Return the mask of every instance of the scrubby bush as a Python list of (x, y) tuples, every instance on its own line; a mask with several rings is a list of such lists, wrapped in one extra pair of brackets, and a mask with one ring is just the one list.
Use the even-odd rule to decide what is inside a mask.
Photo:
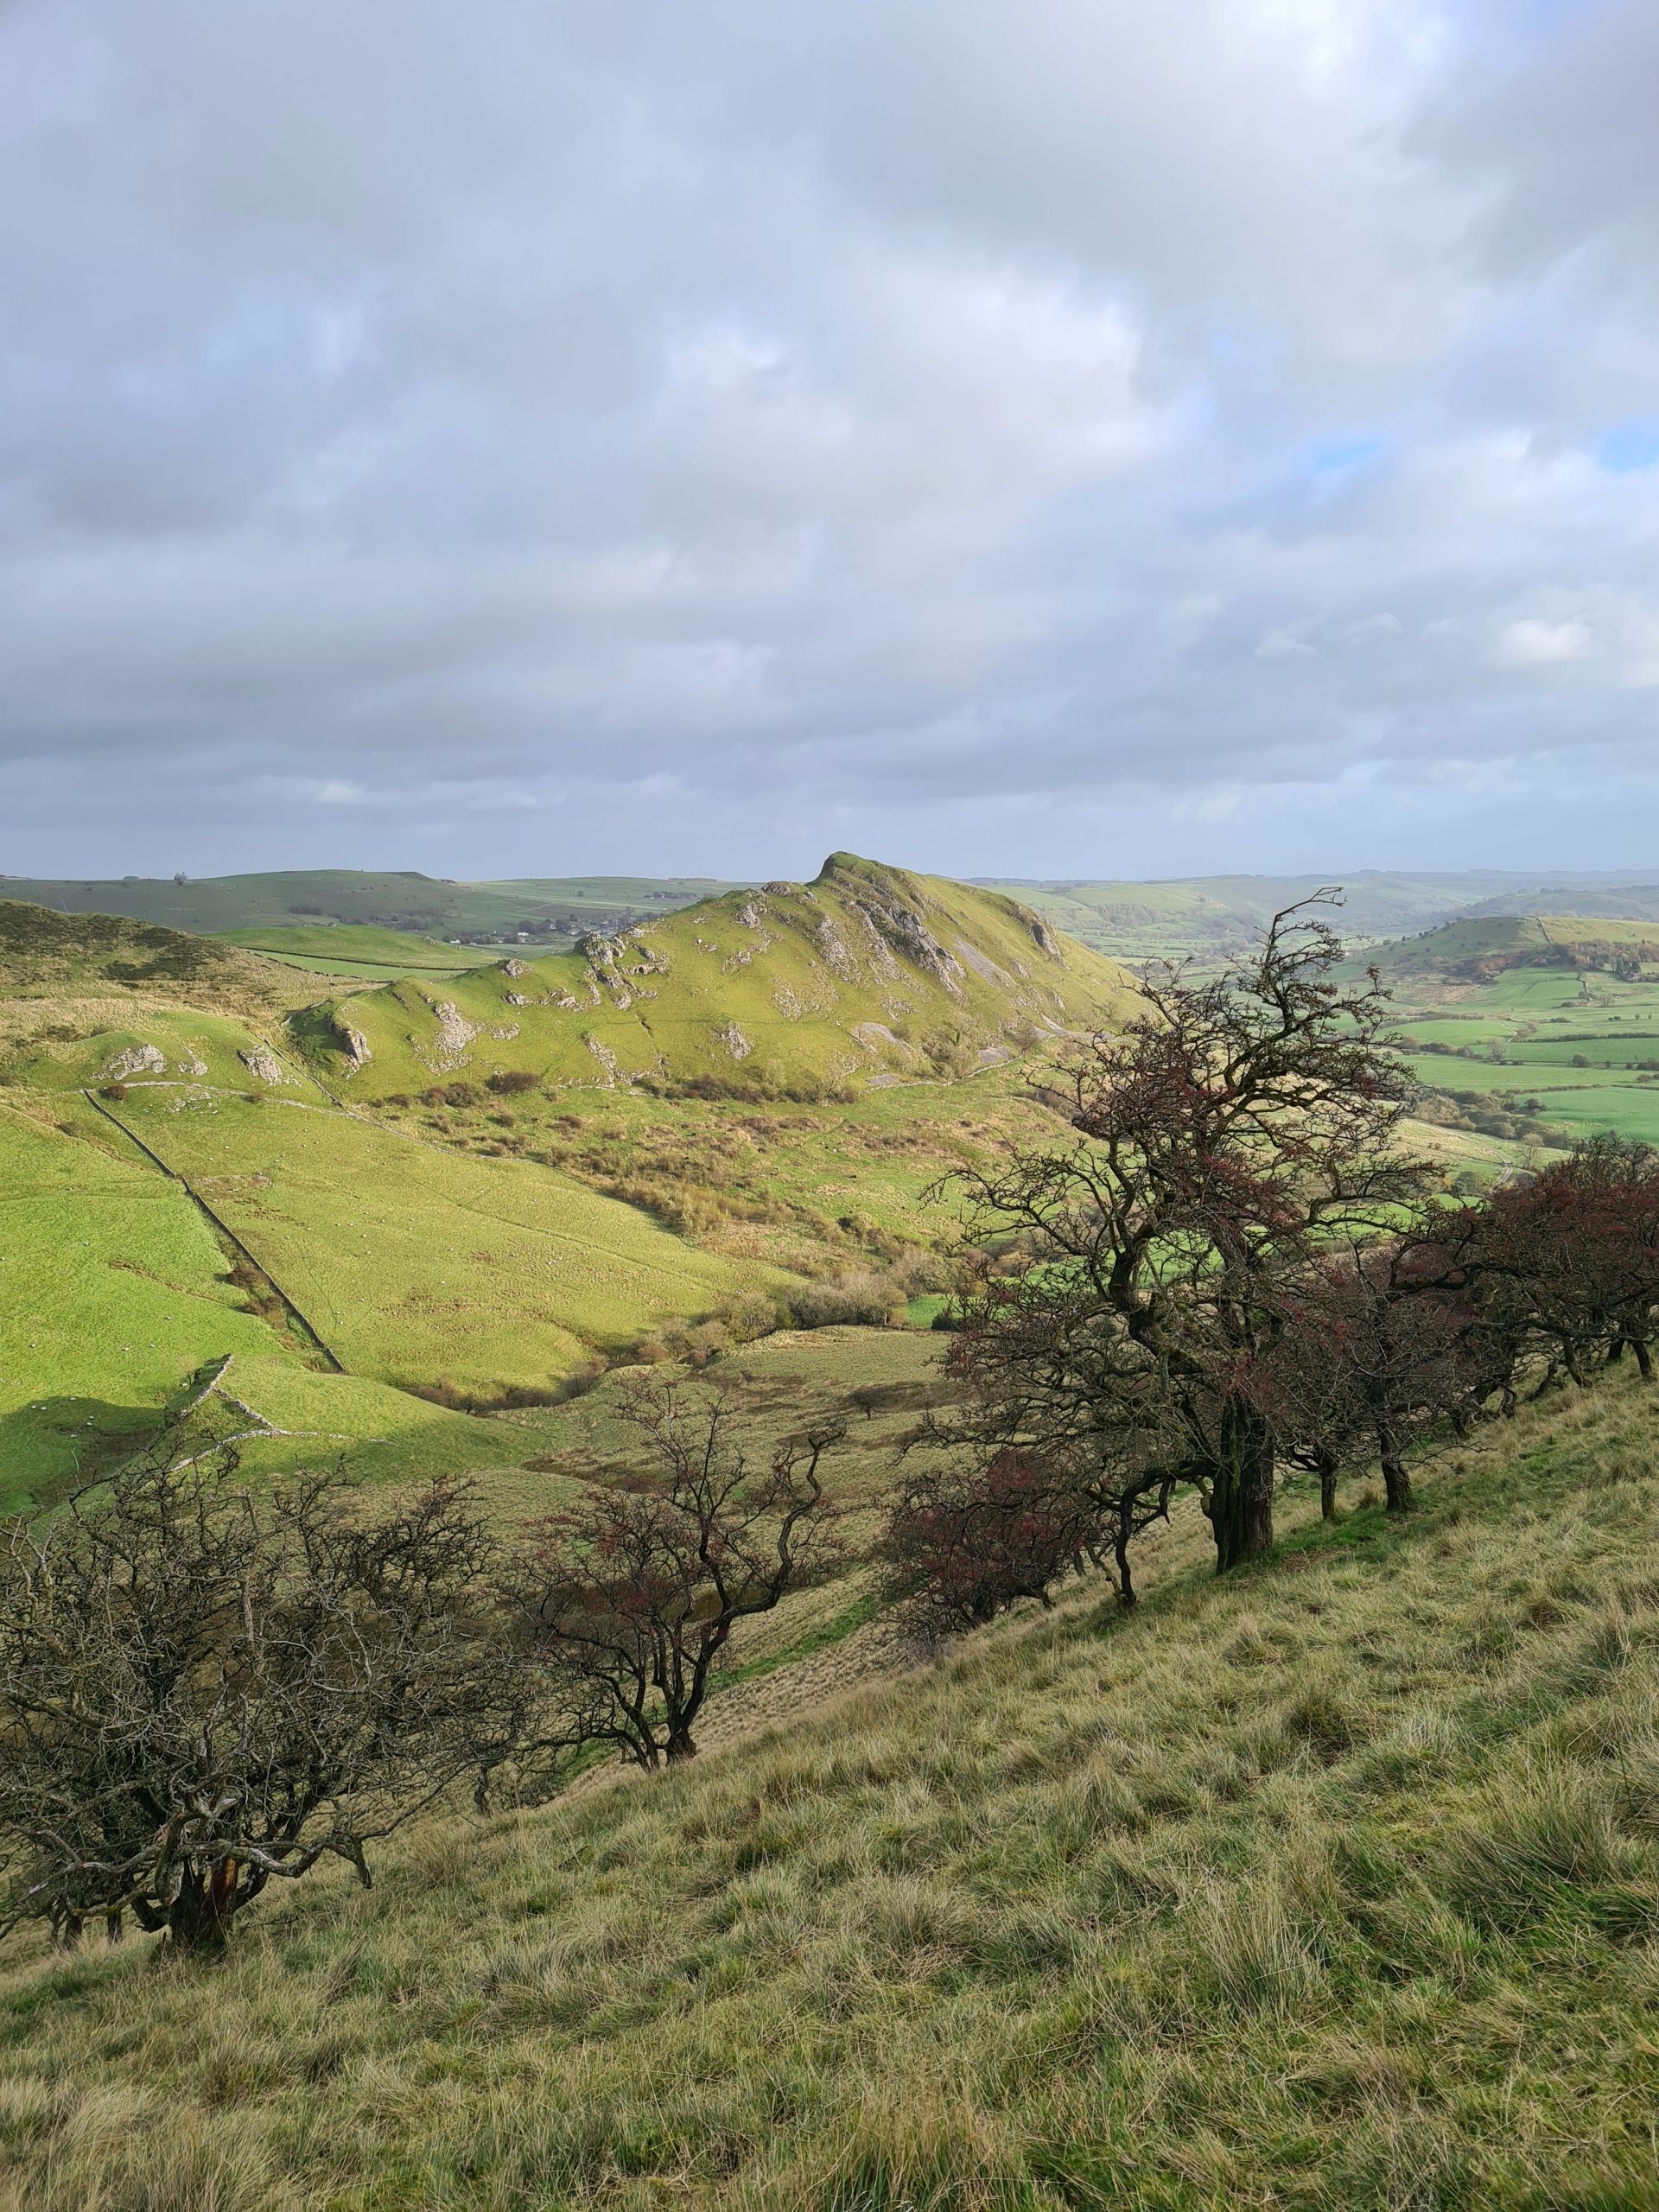
[(984, 1624), (1020, 1599), (1048, 1602), (1052, 1586), (1096, 1546), (1099, 1537), (1099, 1509), (1088, 1487), (1071, 1479), (1067, 1470), (1038, 1452), (1008, 1447), (995, 1452), (982, 1467), (960, 1459), (909, 1474), (886, 1521), (880, 1548), (889, 1594), (904, 1603), (912, 1624), (929, 1637)]
[(498, 1071), (486, 1077), (486, 1088), (497, 1096), (510, 1096), (534, 1090), (538, 1087), (541, 1077), (532, 1071)]
[(240, 1485), (234, 1447), (174, 1427), (143, 1458), (56, 1513), (14, 1522), (0, 1552), (0, 1842), (7, 1874), (0, 1929), (42, 1919), (66, 1942), (95, 1916), (116, 1936), (126, 1914), (185, 1952), (222, 1949), (233, 1921), (275, 1880), (295, 1880), (332, 1855), (369, 1880), (367, 1851), (461, 1779), (492, 1770), (536, 1735), (542, 1687), (490, 1624), (494, 1545), (467, 1489), (436, 1483), (412, 1498), (365, 1510), (339, 1474), (300, 1474), (273, 1488)]

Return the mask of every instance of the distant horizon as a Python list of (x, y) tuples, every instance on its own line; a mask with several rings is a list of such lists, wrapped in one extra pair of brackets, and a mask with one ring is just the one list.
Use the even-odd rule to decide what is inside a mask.
[[(1541, 868), (1479, 865), (1446, 868), (1411, 867), (1217, 868), (1148, 875), (1091, 874), (1072, 870), (1056, 874), (975, 873), (921, 865), (887, 853), (862, 855), (888, 866), (991, 888), (1027, 884), (1049, 888), (1103, 884), (1150, 885), (1202, 882), (1266, 882), (1317, 879), (1339, 887), (1344, 882), (1390, 879), (1415, 881), (1453, 880), (1548, 886), (1554, 878), (1565, 888), (1602, 882), (1624, 887), (1630, 879), (1649, 877), (1659, 889), (1659, 863), (1587, 869), (1552, 863)], [(421, 868), (331, 864), (311, 868), (191, 869), (181, 871), (187, 883), (207, 883), (261, 877), (337, 875), (392, 877), (449, 885), (482, 887), (529, 883), (671, 883), (729, 887), (783, 878), (778, 869), (722, 875), (697, 872), (601, 868), (543, 874), (448, 875)], [(163, 884), (179, 881), (180, 870), (148, 874), (142, 871), (54, 874), (0, 870), (0, 881), (53, 885)]]

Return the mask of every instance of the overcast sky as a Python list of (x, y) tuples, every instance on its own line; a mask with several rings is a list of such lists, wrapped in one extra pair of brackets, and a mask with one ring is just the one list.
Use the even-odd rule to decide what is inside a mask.
[(1659, 6), (1652, 0), (0, 0), (0, 868), (21, 874), (363, 864), (458, 875), (627, 872), (802, 874), (836, 845), (957, 873), (1141, 875), (1235, 868), (1659, 863)]

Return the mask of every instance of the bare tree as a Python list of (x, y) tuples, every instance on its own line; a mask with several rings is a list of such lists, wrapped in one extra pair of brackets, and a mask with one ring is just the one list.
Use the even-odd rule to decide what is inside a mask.
[(819, 1427), (783, 1443), (765, 1466), (753, 1468), (734, 1436), (734, 1414), (722, 1396), (673, 1384), (638, 1391), (628, 1414), (652, 1465), (649, 1471), (588, 1496), (580, 1505), (546, 1520), (530, 1535), (506, 1583), (526, 1647), (540, 1657), (592, 1739), (609, 1742), (645, 1770), (695, 1755), (693, 1728), (738, 1621), (771, 1610), (808, 1575), (826, 1572), (834, 1556), (819, 1463), (844, 1432), (839, 1426)]
[(544, 1733), (530, 1677), (508, 1655), (486, 1610), (493, 1548), (467, 1489), (436, 1483), (410, 1502), (364, 1510), (339, 1472), (297, 1475), (266, 1490), (238, 1485), (236, 1449), (171, 1433), (103, 1487), (81, 1493), (61, 1512), (14, 1523), (0, 1545), (0, 1825), (8, 1873), (0, 1931), (41, 1917), (67, 1942), (96, 1915), (118, 1936), (124, 1914), (188, 1952), (221, 1949), (232, 1921), (274, 1880), (299, 1878), (328, 1854), (346, 1859), (368, 1885), (368, 1850), (463, 1777), (488, 1771)]
[(951, 1366), (972, 1401), (963, 1425), (983, 1446), (1032, 1446), (1092, 1465), (1100, 1495), (1130, 1513), (1193, 1485), (1211, 1521), (1220, 1571), (1257, 1555), (1270, 1544), (1277, 1440), (1254, 1376), (1284, 1320), (1283, 1282), (1306, 1273), (1332, 1241), (1387, 1230), (1399, 1205), (1424, 1187), (1425, 1170), (1399, 1155), (1395, 1130), (1408, 1090), (1388, 1034), (1389, 1000), (1375, 973), (1350, 987), (1335, 976), (1342, 949), (1328, 925), (1293, 907), (1275, 918), (1256, 957), (1207, 983), (1166, 969), (1143, 984), (1144, 1011), (1119, 1038), (1098, 1037), (1069, 1074), (1065, 1108), (1077, 1136), (1067, 1147), (1026, 1148), (1001, 1167), (963, 1178), (971, 1227), (982, 1238), (1017, 1232), (1035, 1257), (1023, 1274), (988, 1277), (951, 1352)]

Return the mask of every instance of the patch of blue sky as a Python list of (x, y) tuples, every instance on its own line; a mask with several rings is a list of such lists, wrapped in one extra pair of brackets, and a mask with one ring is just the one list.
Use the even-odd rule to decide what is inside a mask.
[(1300, 472), (1316, 480), (1347, 474), (1371, 465), (1389, 452), (1392, 441), (1383, 434), (1370, 433), (1335, 436), (1305, 444), (1297, 456)]
[(1636, 472), (1659, 466), (1659, 414), (1631, 418), (1607, 429), (1598, 440), (1594, 449), (1599, 466), (1617, 474)]

